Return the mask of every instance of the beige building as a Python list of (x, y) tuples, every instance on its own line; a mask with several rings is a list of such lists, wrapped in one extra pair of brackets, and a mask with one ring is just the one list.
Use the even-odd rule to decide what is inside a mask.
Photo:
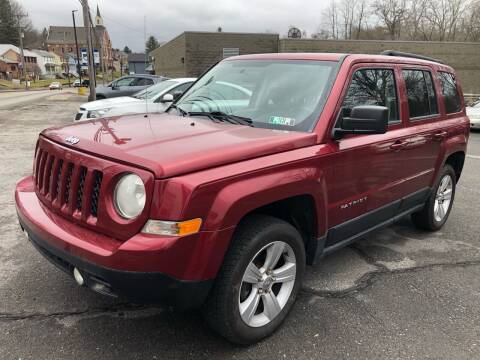
[(214, 32), (185, 32), (172, 40), (162, 45), (151, 53), (156, 74), (172, 77), (195, 77), (200, 75), (212, 65), (226, 57), (239, 54), (283, 52), (326, 52), (378, 54), (385, 50), (392, 50), (415, 53), (443, 60), (457, 71), (465, 93), (471, 93), (480, 94), (480, 43), (460, 43), (405, 41), (377, 41), (294, 39), (280, 39), (277, 34), (234, 33)]
[(156, 75), (164, 75), (170, 77), (196, 77), (200, 75), (212, 65), (226, 57), (241, 54), (264, 53), (278, 52), (278, 34), (237, 33), (217, 32), (184, 32), (172, 40), (164, 44), (150, 53), (153, 62)]

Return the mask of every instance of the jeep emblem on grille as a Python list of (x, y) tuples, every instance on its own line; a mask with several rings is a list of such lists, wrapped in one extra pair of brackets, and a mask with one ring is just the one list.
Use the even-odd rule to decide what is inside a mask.
[(65, 138), (65, 142), (69, 143), (69, 144), (73, 145), (77, 144), (80, 140), (78, 137), (72, 136), (68, 136), (70, 137)]

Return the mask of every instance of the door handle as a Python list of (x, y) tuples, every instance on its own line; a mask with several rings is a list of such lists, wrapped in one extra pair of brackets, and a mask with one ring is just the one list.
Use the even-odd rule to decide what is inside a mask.
[(403, 141), (396, 141), (396, 142), (390, 145), (390, 149), (395, 150), (400, 150), (404, 148), (406, 146), (407, 142)]
[(447, 131), (441, 131), (443, 132), (439, 132), (434, 134), (434, 138), (437, 140), (441, 140), (447, 137), (448, 133)]

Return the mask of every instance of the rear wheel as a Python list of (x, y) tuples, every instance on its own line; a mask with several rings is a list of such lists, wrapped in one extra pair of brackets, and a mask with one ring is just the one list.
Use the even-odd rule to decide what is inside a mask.
[(247, 344), (258, 341), (274, 332), (286, 317), (291, 308), (300, 289), (305, 268), (305, 252), (303, 240), (297, 230), (289, 224), (281, 220), (268, 216), (256, 215), (241, 223), (238, 228), (214, 286), (205, 307), (204, 316), (207, 323), (218, 333), (234, 343)]
[(412, 220), (416, 226), (425, 230), (435, 231), (441, 228), (445, 223), (450, 213), (453, 204), (456, 186), (456, 173), (450, 165), (445, 165), (438, 179), (430, 197), (427, 201), (424, 208), (419, 212), (412, 214)]

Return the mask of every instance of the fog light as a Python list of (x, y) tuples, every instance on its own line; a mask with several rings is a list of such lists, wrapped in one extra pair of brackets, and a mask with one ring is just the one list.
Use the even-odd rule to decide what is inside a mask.
[(74, 278), (77, 283), (79, 286), (83, 286), (85, 282), (83, 277), (79, 270), (76, 268), (74, 268), (73, 272)]

